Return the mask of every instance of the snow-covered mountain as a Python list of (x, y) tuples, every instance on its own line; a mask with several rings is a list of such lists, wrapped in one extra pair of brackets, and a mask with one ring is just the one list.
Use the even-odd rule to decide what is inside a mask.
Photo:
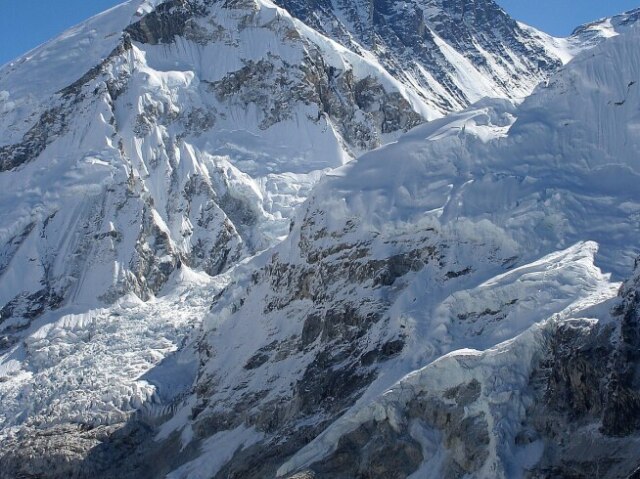
[[(263, 0), (139, 0), (125, 3), (69, 31), (0, 70), (0, 477), (317, 477), (540, 477), (597, 474), (601, 477), (627, 477), (639, 464), (637, 434), (637, 280), (617, 283), (630, 274), (640, 246), (634, 239), (640, 225), (638, 81), (640, 62), (636, 11), (581, 27), (568, 39), (556, 39), (512, 20), (490, 0), (402, 2)], [(584, 453), (595, 446), (603, 455)]]
[(158, 292), (178, 265), (184, 264), (211, 274), (220, 273), (242, 258), (268, 246), (288, 231), (290, 216), (324, 169), (341, 165), (361, 151), (376, 147), (384, 140), (423, 121), (427, 108), (373, 60), (363, 58), (324, 38), (270, 3), (186, 2), (128, 2), (89, 21), (0, 71), (2, 145), (0, 149), (1, 189), (0, 276), (3, 329), (24, 329), (37, 314), (71, 299), (74, 304), (95, 304), (96, 298), (107, 303), (131, 291), (145, 299)]
[[(3, 330), (21, 331), (41, 312), (71, 300), (77, 304), (108, 303), (131, 291), (145, 299), (158, 292), (178, 265), (184, 264), (210, 274), (221, 273), (241, 259), (272, 245), (288, 231), (291, 216), (323, 172), (391, 140), (415, 125), (465, 106), (483, 96), (516, 98), (526, 94), (572, 53), (580, 49), (574, 41), (553, 39), (513, 21), (492, 2), (473, 3), (468, 9), (455, 2), (412, 4), (393, 15), (391, 5), (297, 3), (284, 5), (319, 32), (269, 2), (150, 1), (127, 2), (71, 30), (0, 70), (1, 183), (0, 276)], [(405, 10), (420, 20), (419, 36), (406, 37), (399, 29), (407, 27)], [(499, 20), (500, 28), (482, 28), (489, 17)]]
[[(183, 404), (190, 421), (167, 423), (161, 435), (176, 427), (185, 445), (201, 440), (201, 455), (175, 471), (171, 477), (287, 477), (299, 472), (301, 477), (508, 477), (587, 476), (598, 469), (598, 477), (627, 477), (639, 464), (637, 360), (619, 358), (637, 355), (637, 304), (616, 299), (618, 285), (597, 266), (617, 274), (632, 271), (640, 209), (636, 78), (640, 77), (640, 31), (634, 30), (574, 60), (518, 108), (503, 100), (483, 103), (463, 112), (415, 129), (401, 139), (326, 175), (296, 218), (294, 229), (285, 242), (253, 261), (257, 266), (219, 296), (206, 323), (195, 393)], [(623, 289), (623, 297), (635, 298), (635, 286)]]
[[(456, 7), (446, 4), (429, 7), (430, 26), (416, 51), (434, 52), (431, 29), (446, 31), (458, 39), (447, 63), (439, 49), (439, 60), (408, 60), (409, 44), (399, 44), (385, 33), (370, 51), (345, 37), (347, 30), (378, 32), (383, 16), (377, 9), (371, 24), (347, 22), (328, 38), (268, 1), (145, 0), (127, 2), (77, 27), (0, 69), (0, 187), (0, 306), (2, 343), (10, 346), (40, 313), (67, 303), (88, 306), (107, 304), (131, 291), (144, 300), (159, 292), (173, 271), (182, 264), (215, 276), (238, 261), (274, 244), (287, 233), (293, 212), (326, 169), (336, 167), (365, 152), (390, 141), (417, 124), (460, 108), (483, 95), (516, 97), (525, 94), (560, 62), (543, 48), (550, 39), (526, 33), (491, 2), (475, 7), (464, 22), (451, 22)], [(480, 31), (482, 9), (502, 20), (504, 28)], [(462, 49), (463, 45), (485, 45), (483, 55)], [(521, 70), (499, 67), (508, 59)], [(343, 4), (334, 8), (335, 16), (346, 15)], [(536, 72), (518, 80), (522, 69)], [(301, 4), (287, 5), (298, 15)], [(508, 76), (516, 87), (503, 87)], [(419, 69), (422, 81), (410, 80)], [(450, 82), (463, 79), (468, 88)], [(328, 4), (315, 10), (327, 13)]]
[(616, 16), (601, 19), (581, 26), (575, 29), (569, 39), (571, 43), (587, 46), (596, 45), (604, 39), (610, 38), (626, 31), (635, 26), (640, 18), (640, 7)]

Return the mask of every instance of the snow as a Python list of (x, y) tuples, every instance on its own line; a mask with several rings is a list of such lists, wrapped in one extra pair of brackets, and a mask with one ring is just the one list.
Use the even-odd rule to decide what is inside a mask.
[[(320, 460), (337, 446), (340, 437), (371, 419), (378, 421), (389, 419), (392, 425), (399, 419), (394, 418), (398, 411), (406, 410), (406, 403), (422, 392), (437, 396), (443, 396), (446, 390), (475, 378), (485, 386), (482, 396), (496, 398), (496, 389), (503, 393), (503, 405), (509, 408), (516, 417), (510, 419), (517, 420), (518, 412), (522, 413), (523, 409), (518, 400), (518, 393), (523, 390), (529, 375), (528, 368), (535, 350), (536, 343), (541, 341), (539, 327), (535, 327), (516, 339), (483, 352), (467, 349), (456, 351), (405, 377), (376, 400), (361, 409), (350, 411), (278, 470), (278, 478), (299, 469), (303, 466)], [(482, 471), (478, 471), (475, 477), (494, 477), (497, 469), (493, 463), (499, 461), (496, 453), (486, 461)], [(438, 464), (438, 457), (427, 457), (431, 462), (423, 463), (422, 470), (428, 474), (419, 477), (438, 477), (439, 468), (427, 468)], [(485, 406), (486, 401), (476, 401), (467, 412), (467, 416), (476, 412), (472, 409)], [(423, 441), (438, 449), (439, 440), (422, 436)], [(500, 382), (491, 381), (499, 370)], [(485, 411), (488, 418), (493, 417), (488, 407)], [(498, 431), (492, 431), (492, 438), (498, 437)], [(486, 390), (493, 384), (493, 390)]]
[(239, 449), (248, 447), (263, 438), (264, 434), (252, 428), (248, 428), (241, 426), (232, 431), (219, 433), (214, 435), (205, 441), (201, 448), (201, 455), (196, 459), (184, 465), (167, 475), (167, 479), (207, 479), (213, 477), (224, 465), (228, 461), (232, 458), (234, 453)]
[[(308, 28), (268, 2), (261, 2), (249, 28), (239, 28), (244, 12), (215, 6), (211, 21), (219, 22), (229, 39), (204, 45), (181, 38), (171, 45), (138, 45), (107, 63), (97, 79), (84, 87), (82, 101), (67, 115), (68, 129), (52, 141), (37, 159), (17, 170), (2, 173), (0, 180), (0, 243), (12, 242), (33, 226), (34, 231), (2, 260), (0, 299), (3, 305), (25, 291), (39, 291), (45, 272), (58, 289), (71, 289), (74, 302), (92, 308), (103, 304), (96, 298), (112, 298), (130, 278), (135, 246), (141, 232), (138, 226), (149, 201), (154, 206), (149, 214), (155, 227), (169, 236), (169, 248), (188, 255), (198, 243), (212, 244), (229, 212), (219, 208), (206, 232), (200, 226), (202, 213), (208, 211), (207, 198), (201, 198), (188, 208), (175, 199), (191, 178), (199, 176), (220, 198), (227, 194), (255, 218), (252, 225), (234, 224), (237, 245), (245, 254), (269, 247), (287, 234), (292, 215), (325, 170), (348, 162), (354, 157), (335, 125), (325, 116), (318, 121), (318, 107), (300, 103), (292, 105), (291, 116), (267, 129), (261, 126), (261, 112), (240, 102), (222, 102), (207, 90), (209, 84), (252, 60), (279, 55), (281, 65), (300, 63), (309, 47), (319, 48), (328, 63), (353, 68), (357, 79), (372, 74), (391, 90), (397, 90), (420, 109), (425, 104), (391, 76), (372, 57), (362, 58)], [(108, 56), (120, 40), (122, 29), (153, 7), (154, 2), (128, 2), (78, 26), (0, 70), (0, 108), (11, 113), (1, 116), (2, 144), (16, 142), (46, 108), (57, 107), (61, 100), (57, 92)], [(217, 111), (216, 124), (197, 132), (183, 131), (171, 122), (176, 116)], [(125, 90), (114, 100), (107, 90), (106, 82), (127, 77)], [(98, 245), (82, 237), (87, 227), (106, 239)], [(294, 29), (303, 36), (300, 41), (282, 41), (287, 29)], [(131, 179), (136, 182), (134, 200), (124, 190)], [(146, 135), (139, 135), (140, 118), (148, 116)], [(176, 214), (176, 209), (181, 212), (190, 209), (192, 215)], [(75, 45), (92, 44), (88, 51)], [(166, 251), (158, 263), (169, 259)]]
[(465, 56), (458, 52), (444, 41), (433, 31), (431, 31), (437, 46), (442, 52), (447, 60), (454, 68), (453, 80), (462, 91), (468, 92), (467, 97), (471, 104), (485, 97), (502, 97), (502, 94), (490, 83), (486, 79), (472, 64)]
[(3, 406), (0, 416), (0, 429), (29, 423), (43, 426), (68, 422), (98, 425), (116, 424), (125, 421), (135, 412), (151, 415), (190, 387), (195, 379), (196, 353), (187, 343), (208, 309), (211, 295), (224, 286), (221, 282), (190, 270), (185, 265), (167, 287), (168, 293), (145, 303), (133, 295), (126, 296), (110, 307), (84, 311), (75, 306), (46, 314), (34, 324), (24, 342), (17, 345), (0, 358), (0, 400)]
[(520, 27), (542, 43), (546, 49), (548, 53), (560, 59), (563, 64), (566, 64), (582, 51), (586, 49), (586, 46), (580, 41), (571, 37), (564, 38), (560, 37), (554, 37), (548, 34), (521, 22), (517, 22)]
[(4, 133), (0, 139), (0, 145), (8, 144), (19, 139), (33, 119), (50, 105), (49, 97), (81, 78), (86, 72), (106, 58), (120, 42), (121, 33), (126, 26), (136, 20), (136, 11), (141, 4), (146, 3), (139, 0), (131, 0), (104, 12), (66, 31), (56, 38), (36, 48), (17, 59), (6, 64), (0, 68), (0, 83), (6, 94), (12, 98), (9, 109), (0, 99), (0, 110), (4, 110), (0, 118), (0, 130)]

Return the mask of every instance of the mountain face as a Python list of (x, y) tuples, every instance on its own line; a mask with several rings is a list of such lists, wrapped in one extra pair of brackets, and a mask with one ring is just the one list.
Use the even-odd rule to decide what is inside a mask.
[[(145, 300), (159, 292), (173, 271), (182, 263), (215, 276), (239, 260), (269, 245), (287, 232), (292, 209), (301, 202), (323, 169), (338, 166), (358, 152), (378, 146), (383, 139), (423, 122), (421, 104), (379, 66), (331, 43), (270, 4), (167, 2), (158, 5), (125, 3), (30, 54), (30, 58), (9, 65), (1, 72), (3, 144), (0, 148), (3, 220), (0, 278), (3, 330), (20, 331), (44, 310), (56, 307), (72, 297), (75, 303), (110, 302), (131, 291)], [(105, 42), (90, 53), (97, 66), (62, 71), (33, 95), (22, 90), (32, 73), (40, 78), (47, 65), (56, 71), (83, 54), (70, 45)]]
[(634, 239), (640, 225), (638, 82), (640, 63), (636, 11), (581, 27), (568, 39), (556, 39), (512, 20), (490, 0), (365, 1), (147, 0), (127, 2), (91, 19), (0, 70), (0, 477), (342, 478), (505, 477), (630, 477), (639, 466), (638, 267), (627, 282), (639, 249)]
[(508, 98), (525, 97), (543, 79), (560, 66), (562, 54), (547, 41), (519, 25), (491, 0), (421, 0), (402, 2), (383, 0), (331, 1), (281, 0), (276, 2), (309, 25), (355, 51), (365, 51), (377, 57), (385, 68), (410, 88), (415, 89), (436, 112), (443, 114), (463, 108), (485, 96)]

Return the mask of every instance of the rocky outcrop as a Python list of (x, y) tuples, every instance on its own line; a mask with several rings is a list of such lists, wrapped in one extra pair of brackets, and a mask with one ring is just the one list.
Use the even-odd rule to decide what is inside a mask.
[[(273, 477), (286, 459), (295, 454), (350, 408), (374, 382), (384, 365), (400, 357), (410, 337), (389, 313), (394, 301), (419, 273), (427, 282), (466, 281), (473, 272), (452, 255), (452, 248), (435, 227), (414, 228), (411, 233), (364, 236), (354, 235), (359, 227), (357, 218), (347, 219), (339, 226), (330, 222), (324, 212), (309, 208), (296, 227), (294, 253), (281, 247), (261, 269), (253, 272), (239, 285), (231, 286), (214, 300), (212, 315), (221, 326), (207, 333), (201, 344), (203, 365), (194, 398), (197, 405), (190, 406), (195, 438), (202, 441), (231, 430), (250, 429), (260, 434), (260, 440), (240, 448), (213, 476), (217, 478), (230, 477), (256, 478)], [(405, 431), (385, 423), (371, 422), (342, 439), (335, 454), (310, 468), (317, 477), (406, 477), (422, 463), (421, 445)], [(478, 383), (450, 392), (452, 398), (459, 398), (460, 406), (440, 403), (432, 397), (417, 398), (411, 409), (429, 411), (431, 423), (445, 422), (453, 428), (444, 441), (458, 454), (451, 464), (452, 470), (475, 471), (481, 462), (482, 451), (467, 453), (487, 442), (487, 422), (480, 416), (472, 420), (462, 414), (465, 404), (477, 394)], [(263, 340), (228, 351), (225, 338), (238, 335), (245, 328), (261, 328), (270, 324)], [(467, 270), (466, 274), (446, 276), (453, 269)], [(286, 318), (296, 318), (293, 329), (282, 322)], [(225, 365), (230, 361), (238, 365), (231, 373)], [(490, 263), (501, 264), (505, 258), (493, 257)], [(493, 250), (491, 244), (479, 244), (478, 248)], [(284, 377), (280, 370), (296, 371)], [(256, 323), (254, 313), (260, 314), (261, 320)]]
[(599, 317), (587, 319), (590, 310), (574, 311), (575, 318), (560, 314), (514, 339), (488, 351), (459, 351), (406, 376), (372, 403), (358, 407), (336, 421), (313, 442), (279, 470), (282, 477), (336, 478), (340, 477), (403, 478), (432, 474), (438, 477), (508, 477), (517, 473), (529, 478), (570, 477), (633, 478), (640, 461), (638, 415), (638, 366), (639, 283), (637, 274), (622, 288), (619, 299), (598, 306)]
[(483, 414), (468, 415), (465, 408), (479, 399), (481, 386), (477, 379), (447, 390), (442, 398), (423, 393), (411, 400), (399, 414), (403, 417), (399, 423), (388, 418), (366, 422), (342, 437), (331, 455), (310, 466), (313, 476), (317, 478), (356, 477), (368, 477), (373, 479), (394, 478), (407, 478), (417, 471), (425, 459), (421, 442), (417, 438), (416, 431), (433, 429), (441, 432), (440, 439), (447, 451), (441, 477), (461, 477), (478, 472), (488, 457), (489, 433), (488, 424)]
[(531, 477), (631, 477), (640, 462), (638, 447), (640, 440), (640, 345), (640, 283), (637, 268), (635, 276), (622, 287), (620, 303), (612, 313), (612, 322), (592, 323), (578, 321), (559, 325), (551, 336), (542, 362), (535, 367), (530, 383), (537, 393), (535, 403), (527, 414), (528, 420), (519, 437), (524, 441), (542, 441), (545, 445), (541, 461), (527, 473)]
[(125, 30), (130, 36), (133, 41), (145, 44), (165, 44), (172, 43), (179, 36), (186, 36), (190, 30), (194, 17), (198, 16), (202, 16), (207, 12), (206, 8), (202, 2), (197, 0), (170, 0), (162, 2), (152, 11), (144, 16), (138, 21), (128, 26)]

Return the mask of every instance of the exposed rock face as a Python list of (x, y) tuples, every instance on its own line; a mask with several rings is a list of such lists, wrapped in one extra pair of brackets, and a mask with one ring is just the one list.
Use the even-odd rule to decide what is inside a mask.
[(537, 392), (534, 405), (527, 414), (528, 420), (520, 437), (527, 441), (542, 441), (545, 445), (540, 463), (529, 471), (529, 477), (587, 477), (594, 474), (600, 477), (630, 477), (640, 463), (640, 454), (637, 449), (640, 438), (640, 384), (638, 380), (640, 368), (640, 313), (638, 269), (636, 275), (621, 288), (621, 301), (612, 313), (613, 322), (601, 324), (578, 322), (559, 325), (550, 338), (543, 360), (535, 368), (531, 378), (531, 385)]
[[(0, 461), (3, 467), (0, 476), (4, 478), (17, 477), (60, 477), (79, 478), (102, 472), (106, 469), (105, 465), (93, 464), (93, 468), (83, 468), (88, 452), (100, 446), (103, 441), (108, 441), (110, 436), (116, 441), (114, 434), (118, 428), (101, 427), (94, 429), (84, 429), (76, 425), (64, 425), (50, 428), (45, 431), (34, 429), (26, 430), (11, 439), (4, 442), (4, 451), (12, 450), (11, 454), (0, 454)], [(140, 437), (148, 438), (143, 432), (137, 431), (138, 438), (132, 437), (126, 447), (121, 451), (126, 457), (128, 448), (140, 441)], [(114, 455), (107, 460), (111, 461), (122, 459)], [(44, 450), (51, 452), (43, 454)]]
[(161, 3), (151, 12), (143, 16), (143, 18), (137, 22), (131, 24), (125, 30), (130, 36), (133, 41), (145, 44), (166, 44), (174, 42), (177, 37), (182, 37), (187, 36), (192, 26), (192, 22), (195, 16), (202, 16), (207, 12), (202, 2), (190, 0), (170, 0)]
[(10, 170), (36, 158), (46, 147), (49, 142), (56, 137), (65, 132), (66, 115), (63, 106), (59, 108), (46, 111), (40, 118), (36, 124), (24, 136), (21, 143), (12, 145), (5, 145), (0, 148), (0, 171)]
[(373, 421), (361, 426), (356, 430), (341, 438), (334, 454), (315, 467), (313, 477), (320, 478), (346, 477), (395, 478), (404, 478), (417, 469), (423, 458), (420, 445), (415, 439), (398, 434), (387, 422), (377, 423)]
[[(353, 414), (338, 420), (300, 455), (304, 464), (302, 477), (327, 478), (350, 477), (412, 477), (423, 474), (427, 477), (507, 477), (515, 471), (529, 478), (556, 477), (633, 477), (640, 462), (638, 412), (638, 302), (639, 284), (637, 274), (621, 290), (619, 299), (607, 304), (614, 309), (598, 308), (600, 317), (587, 319), (589, 311), (576, 311), (576, 320), (561, 314), (512, 341), (487, 352), (462, 352), (444, 358), (404, 378), (371, 405), (363, 406)], [(281, 469), (285, 477), (297, 477), (286, 472), (297, 466), (293, 462)], [(525, 362), (525, 370), (519, 371), (512, 358)]]
[(466, 414), (465, 408), (480, 398), (480, 382), (474, 381), (447, 390), (442, 398), (421, 394), (411, 400), (406, 406), (406, 417), (399, 426), (389, 418), (380, 421), (374, 420), (361, 425), (353, 431), (341, 437), (335, 450), (330, 456), (310, 466), (316, 477), (326, 478), (345, 477), (367, 477), (381, 479), (386, 477), (405, 478), (417, 471), (425, 459), (422, 444), (414, 437), (417, 430), (435, 429), (442, 432), (440, 439), (449, 452), (442, 471), (443, 477), (462, 477), (467, 474), (477, 473), (487, 458), (490, 439), (487, 421), (482, 413), (474, 416)]
[[(206, 438), (218, 432), (239, 427), (252, 427), (266, 435), (261, 443), (239, 452), (215, 477), (272, 477), (284, 456), (290, 455), (315, 436), (334, 418), (357, 399), (376, 376), (376, 364), (398, 355), (404, 346), (403, 336), (374, 338), (369, 332), (383, 327), (388, 320), (383, 314), (390, 304), (385, 298), (391, 285), (411, 271), (410, 267), (397, 269), (398, 256), (368, 261), (371, 244), (340, 244), (340, 238), (335, 238), (339, 246), (323, 251), (309, 248), (310, 258), (306, 266), (296, 265), (275, 256), (263, 269), (252, 276), (250, 289), (266, 290), (261, 314), (275, 319), (298, 310), (305, 303), (305, 320), (299, 333), (286, 336), (275, 335), (248, 357), (236, 360), (242, 367), (237, 374), (247, 386), (227, 390), (231, 377), (201, 376), (193, 430), (198, 437)], [(299, 369), (299, 377), (290, 389), (275, 377), (269, 378), (269, 369), (278, 369), (283, 362)], [(341, 287), (347, 281), (353, 288), (378, 289), (366, 303), (352, 301)], [(437, 259), (432, 247), (416, 246), (413, 269)], [(239, 318), (254, 307), (241, 301), (234, 308)], [(259, 382), (266, 376), (271, 390), (256, 391), (251, 384)], [(217, 362), (218, 346), (213, 346), (211, 361)], [(214, 344), (224, 338), (222, 331), (211, 338)], [(321, 233), (314, 235), (314, 241), (323, 241)], [(337, 289), (328, 285), (340, 285)]]
[(211, 89), (221, 101), (227, 101), (241, 108), (254, 104), (263, 114), (258, 128), (265, 130), (281, 122), (294, 119), (295, 112), (294, 105), (300, 104), (317, 109), (317, 118), (308, 118), (317, 123), (331, 122), (347, 145), (351, 145), (354, 151), (366, 151), (381, 145), (381, 135), (407, 130), (423, 122), (422, 117), (414, 111), (408, 101), (399, 92), (388, 92), (377, 78), (370, 76), (356, 80), (352, 68), (343, 71), (325, 63), (322, 51), (313, 45), (308, 45), (303, 62), (299, 65), (292, 64), (280, 57), (269, 54), (268, 58), (257, 61), (247, 61), (244, 67), (211, 84)]
[[(435, 227), (425, 227), (404, 233), (390, 232), (362, 238), (357, 218), (347, 218), (343, 224), (334, 225), (323, 211), (311, 208), (299, 220), (299, 233), (292, 236), (295, 246), (291, 251), (282, 245), (263, 266), (224, 291), (214, 303), (212, 313), (216, 326), (203, 338), (201, 346), (203, 364), (190, 410), (193, 423), (194, 440), (206, 440), (231, 430), (254, 430), (260, 439), (238, 449), (220, 469), (210, 473), (215, 477), (273, 478), (284, 460), (309, 442), (348, 409), (377, 378), (379, 369), (387, 362), (401, 356), (410, 334), (405, 324), (389, 314), (390, 308), (418, 273), (429, 284), (469, 281), (474, 274), (469, 266), (458, 261), (456, 246), (449, 243)], [(371, 423), (353, 437), (345, 439), (344, 448), (356, 451), (369, 432), (376, 431), (376, 444), (368, 447), (358, 473), (382, 478), (395, 467), (379, 454), (386, 439), (408, 437), (406, 432), (396, 436), (386, 425)], [(447, 441), (464, 451), (474, 446), (464, 443), (462, 436), (482, 427), (459, 415), (459, 432), (452, 432)], [(408, 471), (421, 463), (420, 445), (413, 440), (384, 457), (405, 454), (408, 461), (403, 470)], [(336, 458), (335, 462), (313, 470), (322, 477), (351, 477), (351, 469), (338, 470), (353, 462)], [(253, 331), (242, 348), (227, 348), (229, 336), (244, 335), (243, 330)], [(480, 251), (495, 251), (495, 245), (481, 241), (475, 246)], [(506, 258), (494, 254), (487, 262), (499, 267)], [(463, 391), (459, 393), (463, 403), (474, 391)], [(453, 278), (446, 274), (452, 271), (467, 270)], [(441, 415), (452, 414), (447, 405), (443, 405)], [(462, 467), (473, 469), (473, 464), (465, 462)], [(293, 320), (288, 326), (281, 322), (286, 318)], [(427, 399), (414, 407), (426, 407)]]
[[(493, 1), (439, 0), (403, 2), (402, 4), (389, 0), (323, 1), (311, 2), (304, 0), (279, 0), (277, 3), (314, 28), (330, 36), (349, 48), (370, 50), (376, 54), (386, 68), (407, 85), (418, 83), (431, 106), (441, 112), (448, 112), (468, 105), (484, 95), (483, 88), (487, 87), (493, 96), (524, 96), (540, 81), (560, 66), (560, 60), (546, 49), (534, 35), (522, 28)], [(460, 82), (460, 75), (462, 71), (478, 78), (476, 87)], [(486, 26), (491, 24), (492, 34), (486, 35)]]

